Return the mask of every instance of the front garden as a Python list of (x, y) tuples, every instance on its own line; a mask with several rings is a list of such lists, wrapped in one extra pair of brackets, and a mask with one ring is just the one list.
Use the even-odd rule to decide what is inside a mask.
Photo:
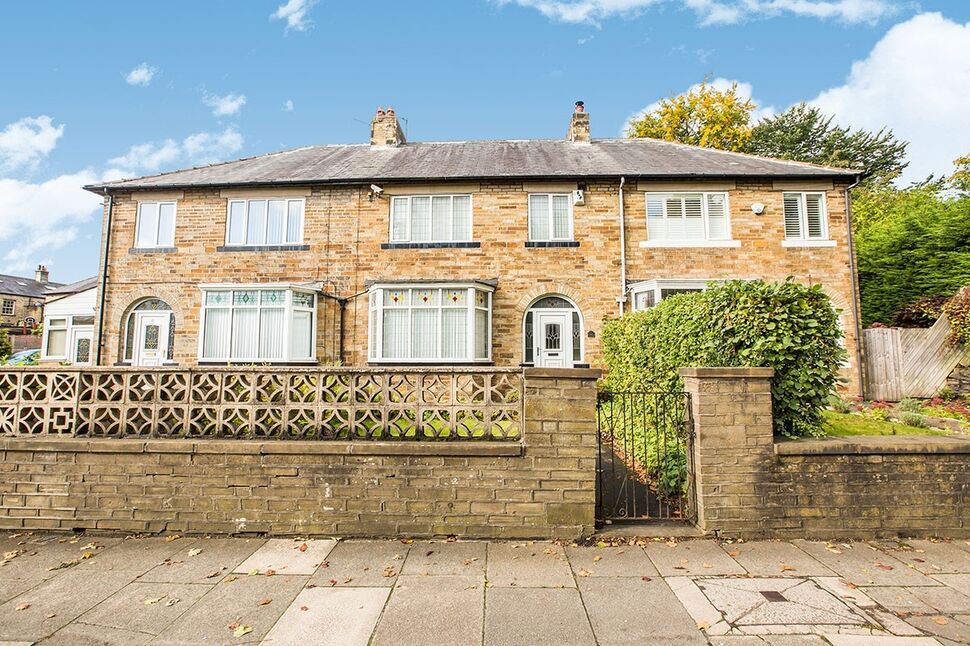
[(896, 435), (931, 434), (935, 435), (970, 434), (970, 402), (946, 390), (929, 399), (908, 398), (896, 403), (880, 401), (866, 401), (859, 399), (849, 401), (833, 396), (830, 402), (830, 410), (825, 413), (825, 429), (828, 435)]

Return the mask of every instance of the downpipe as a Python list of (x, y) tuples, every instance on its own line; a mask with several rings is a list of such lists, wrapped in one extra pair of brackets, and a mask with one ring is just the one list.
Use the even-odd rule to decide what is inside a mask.
[(619, 187), (619, 230), (620, 256), (621, 264), (619, 282), (619, 295), (617, 299), (619, 316), (622, 317), (624, 313), (624, 305), (626, 298), (626, 265), (625, 242), (625, 218), (624, 195), (625, 177), (621, 177)]
[(113, 196), (104, 188), (104, 193), (108, 199), (108, 205), (104, 236), (104, 244), (102, 252), (103, 265), (100, 283), (100, 291), (98, 313), (98, 325), (96, 355), (94, 365), (99, 367), (102, 363), (104, 320), (105, 317), (104, 308), (106, 300), (106, 288), (108, 268), (108, 257), (112, 227), (113, 205)]

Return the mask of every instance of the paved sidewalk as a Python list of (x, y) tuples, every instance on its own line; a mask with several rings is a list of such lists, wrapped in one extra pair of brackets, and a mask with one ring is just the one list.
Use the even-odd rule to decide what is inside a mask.
[(652, 541), (638, 544), (579, 546), (542, 542), (354, 541), (171, 537), (131, 538), (0, 533), (0, 644), (125, 645), (213, 644), (328, 645), (456, 644), (515, 645), (713, 644), (719, 646), (757, 646), (970, 644), (970, 545), (966, 542), (883, 542), (875, 543)]

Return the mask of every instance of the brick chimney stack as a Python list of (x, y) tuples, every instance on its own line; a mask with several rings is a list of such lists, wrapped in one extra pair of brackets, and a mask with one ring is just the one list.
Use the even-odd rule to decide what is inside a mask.
[(38, 265), (35, 271), (35, 281), (41, 283), (47, 283), (49, 279), (49, 271), (45, 265)]
[(406, 142), (405, 136), (398, 122), (394, 109), (390, 106), (386, 111), (381, 107), (379, 107), (371, 124), (371, 145), (398, 145)]
[(575, 104), (575, 110), (572, 116), (567, 136), (567, 141), (589, 143), (590, 141), (590, 129), (589, 114), (585, 112), (584, 101), (577, 101)]

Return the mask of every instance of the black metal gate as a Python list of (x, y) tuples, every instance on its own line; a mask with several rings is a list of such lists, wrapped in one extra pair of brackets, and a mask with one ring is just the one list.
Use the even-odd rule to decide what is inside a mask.
[(693, 421), (691, 415), (690, 394), (681, 392), (620, 392), (600, 391), (597, 405), (599, 449), (597, 495), (597, 521), (606, 524), (626, 520), (695, 520), (693, 450)]

